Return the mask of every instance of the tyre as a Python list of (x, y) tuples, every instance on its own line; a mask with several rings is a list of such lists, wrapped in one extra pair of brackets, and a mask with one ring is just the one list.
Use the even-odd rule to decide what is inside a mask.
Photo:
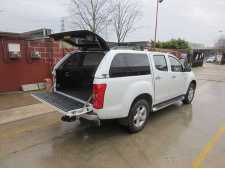
[(136, 133), (142, 130), (145, 126), (149, 118), (150, 108), (149, 103), (144, 99), (140, 99), (136, 101), (132, 104), (132, 105), (130, 110), (128, 118), (126, 119), (127, 123), (127, 128), (130, 133)]
[(195, 95), (196, 85), (193, 83), (192, 82), (189, 86), (188, 90), (185, 96), (185, 99), (183, 101), (184, 104), (191, 104), (193, 100)]

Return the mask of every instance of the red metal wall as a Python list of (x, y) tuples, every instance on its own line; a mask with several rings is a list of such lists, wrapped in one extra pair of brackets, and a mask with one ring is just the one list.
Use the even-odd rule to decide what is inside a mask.
[[(27, 40), (12, 38), (0, 38), (0, 92), (4, 92), (17, 91), (21, 90), (21, 85), (34, 83), (43, 82), (45, 78), (51, 77), (51, 73), (53, 65), (64, 56), (64, 50), (59, 48), (59, 43), (55, 42), (50, 39), (32, 40)], [(13, 60), (9, 58), (8, 49), (8, 43), (20, 43), (21, 47), (21, 51), (22, 57), (19, 59)], [(41, 59), (37, 60), (31, 59), (31, 51), (39, 51), (41, 55)]]

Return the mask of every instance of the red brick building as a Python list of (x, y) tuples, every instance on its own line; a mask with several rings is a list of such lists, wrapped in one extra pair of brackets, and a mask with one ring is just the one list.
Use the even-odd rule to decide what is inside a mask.
[(10, 33), (0, 32), (0, 92), (4, 92), (17, 91), (21, 90), (21, 85), (27, 84), (38, 83), (43, 82), (45, 78), (51, 77), (51, 72), (54, 64), (65, 55), (66, 52), (74, 50), (75, 49), (70, 49), (60, 48), (60, 43), (56, 42), (46, 36), (50, 34), (50, 30), (46, 29), (41, 29), (36, 31), (28, 32), (20, 34), (16, 33)]

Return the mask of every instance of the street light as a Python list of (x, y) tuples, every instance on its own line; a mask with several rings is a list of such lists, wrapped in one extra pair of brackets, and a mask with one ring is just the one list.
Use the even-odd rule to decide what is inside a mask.
[(157, 5), (156, 14), (156, 18), (155, 31), (155, 35), (154, 44), (154, 48), (156, 48), (157, 35), (158, 21), (159, 5), (159, 3), (161, 3), (165, 0), (157, 0)]
[(224, 31), (223, 30), (219, 30), (218, 33), (219, 33), (219, 37), (217, 43), (217, 45), (216, 43), (218, 50), (217, 48), (217, 53), (218, 55), (220, 51), (220, 47), (221, 49), (224, 45), (225, 46), (223, 39), (223, 33)]

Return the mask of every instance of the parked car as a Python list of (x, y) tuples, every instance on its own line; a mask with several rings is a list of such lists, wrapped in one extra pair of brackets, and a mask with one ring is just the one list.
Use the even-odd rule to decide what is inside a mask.
[(50, 105), (55, 108), (63, 114), (62, 120), (69, 122), (79, 119), (95, 120), (118, 119), (120, 123), (126, 126), (128, 130), (132, 133), (142, 130), (149, 119), (151, 112), (160, 110), (178, 101), (183, 101), (184, 104), (190, 104), (194, 98), (196, 87), (196, 79), (194, 74), (189, 66), (183, 66), (181, 62), (174, 56), (170, 54), (157, 52), (138, 51), (130, 50), (110, 50), (104, 40), (97, 35), (88, 31), (77, 31), (50, 35), (56, 40), (61, 40), (77, 46), (81, 49), (79, 52), (73, 52), (67, 55), (55, 66), (53, 71), (54, 81), (54, 88), (52, 93), (37, 93), (32, 95), (41, 101)]
[(208, 63), (215, 63), (216, 62), (216, 58), (217, 57), (213, 56), (209, 58), (205, 61)]

